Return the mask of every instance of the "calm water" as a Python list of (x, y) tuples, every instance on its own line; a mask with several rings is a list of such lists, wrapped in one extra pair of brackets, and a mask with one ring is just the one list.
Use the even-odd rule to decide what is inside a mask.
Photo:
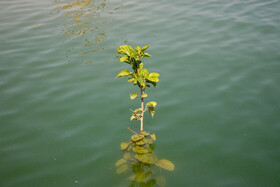
[(214, 187), (280, 187), (280, 99), (280, 0), (219, 1), (215, 0), (134, 1), (122, 0), (99, 1), (91, 0), (78, 1), (72, 0), (49, 1), (41, 0), (0, 0), (0, 177), (0, 187), (74, 186), (119, 187), (128, 185), (121, 177), (116, 174), (114, 164), (122, 155), (118, 145), (132, 134), (126, 127), (138, 130), (138, 123), (129, 122), (130, 113), (129, 109), (137, 106), (135, 102), (129, 101), (129, 94), (135, 89), (124, 79), (114, 79), (118, 72), (127, 66), (117, 61), (115, 49), (125, 43), (131, 45), (152, 45), (148, 52), (154, 56), (146, 60), (146, 67), (161, 74), (158, 88), (150, 90), (148, 99), (158, 101), (157, 113), (154, 118), (146, 116), (144, 130), (156, 132), (158, 138), (156, 151), (158, 156), (173, 161), (175, 165), (175, 171), (161, 173), (166, 177), (167, 186)]

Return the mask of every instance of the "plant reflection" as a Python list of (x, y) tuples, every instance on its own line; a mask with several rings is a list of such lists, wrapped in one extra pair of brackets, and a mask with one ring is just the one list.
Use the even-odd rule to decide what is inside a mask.
[[(106, 14), (111, 14), (112, 12), (108, 7), (106, 11), (107, 4), (106, 0), (55, 0), (55, 2), (57, 13), (62, 13), (65, 18), (65, 24), (64, 34), (68, 38), (65, 40), (72, 48), (66, 51), (66, 57), (72, 55), (76, 56), (76, 54), (83, 55), (93, 53), (103, 49), (100, 45), (105, 41), (107, 35), (104, 29), (104, 25), (109, 22), (111, 18)], [(117, 10), (114, 6), (113, 10)], [(118, 6), (118, 8), (122, 6)]]
[(144, 131), (142, 134), (136, 134), (132, 136), (130, 141), (121, 143), (121, 149), (123, 152), (123, 158), (119, 160), (115, 164), (117, 168), (117, 173), (124, 175), (127, 179), (131, 181), (130, 187), (137, 187), (135, 186), (146, 187), (165, 186), (166, 181), (164, 177), (160, 175), (162, 169), (170, 171), (174, 171), (174, 164), (168, 160), (163, 159), (159, 160), (154, 152), (155, 146), (154, 140), (155, 142), (156, 138), (155, 134), (148, 133)]

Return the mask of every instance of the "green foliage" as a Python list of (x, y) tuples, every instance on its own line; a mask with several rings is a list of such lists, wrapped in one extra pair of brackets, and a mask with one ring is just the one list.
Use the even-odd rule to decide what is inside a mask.
[(134, 111), (130, 119), (131, 120), (140, 120), (141, 125), (140, 127), (141, 133), (143, 130), (143, 123), (144, 113), (148, 110), (152, 117), (154, 116), (155, 112), (155, 106), (158, 104), (155, 102), (149, 102), (144, 110), (144, 98), (148, 97), (148, 94), (145, 92), (147, 88), (150, 88), (152, 84), (155, 87), (159, 81), (159, 74), (155, 72), (149, 73), (148, 69), (144, 69), (144, 65), (142, 61), (142, 58), (147, 57), (152, 57), (151, 55), (145, 52), (149, 47), (149, 45), (146, 46), (141, 48), (140, 46), (136, 46), (134, 49), (130, 46), (126, 45), (123, 45), (116, 49), (117, 53), (125, 55), (120, 57), (120, 62), (124, 62), (130, 65), (132, 69), (132, 72), (126, 69), (121, 71), (116, 77), (116, 78), (123, 77), (128, 77), (128, 82), (140, 88), (140, 94), (139, 96), (136, 92), (131, 94), (130, 95), (130, 99), (133, 100), (137, 98), (138, 96), (141, 100), (141, 104), (142, 110)]
[[(153, 151), (154, 151), (155, 147), (155, 142), (156, 138), (155, 134), (143, 131), (142, 134), (138, 134), (132, 135), (129, 141), (121, 143), (121, 149), (123, 152), (123, 158), (117, 161), (115, 165), (117, 168), (117, 173), (120, 174), (126, 175), (128, 179), (132, 181), (131, 186), (137, 186), (138, 183), (141, 186), (153, 186), (157, 184), (160, 186), (164, 186), (166, 180), (161, 176), (156, 174), (162, 172), (156, 172), (152, 169), (172, 171), (174, 170), (174, 165), (171, 161), (164, 159), (159, 160)], [(132, 173), (128, 171), (132, 171)], [(131, 170), (128, 169), (131, 168)]]

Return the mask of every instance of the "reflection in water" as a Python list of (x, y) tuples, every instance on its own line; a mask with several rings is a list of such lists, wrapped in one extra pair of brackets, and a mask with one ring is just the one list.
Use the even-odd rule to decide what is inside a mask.
[(132, 136), (130, 141), (121, 143), (121, 149), (124, 153), (122, 159), (118, 160), (115, 164), (117, 168), (117, 173), (126, 176), (127, 179), (131, 181), (130, 187), (134, 187), (138, 186), (145, 187), (165, 186), (166, 181), (164, 177), (160, 175), (162, 169), (170, 171), (174, 171), (174, 164), (167, 160), (163, 159), (159, 160), (153, 151), (154, 151), (155, 147), (155, 142), (156, 138), (155, 134), (151, 134), (144, 131), (142, 134), (136, 134)]
[[(104, 25), (109, 22), (111, 18), (107, 15), (114, 13), (108, 7), (106, 11), (107, 4), (106, 0), (55, 0), (55, 2), (57, 13), (62, 13), (65, 18), (65, 24), (64, 35), (67, 37), (64, 43), (67, 43), (67, 45), (72, 47), (66, 51), (66, 57), (69, 58), (69, 57), (84, 55), (93, 53), (103, 49), (105, 49), (101, 47), (102, 42), (105, 40), (107, 35), (104, 29)], [(121, 6), (111, 8), (115, 11), (118, 9), (123, 6)]]

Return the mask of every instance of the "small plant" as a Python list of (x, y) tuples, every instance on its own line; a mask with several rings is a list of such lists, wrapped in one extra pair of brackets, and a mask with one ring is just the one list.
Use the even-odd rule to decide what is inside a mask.
[(132, 71), (132, 72), (128, 70), (123, 70), (118, 74), (116, 78), (123, 77), (129, 77), (128, 82), (132, 83), (134, 85), (139, 87), (140, 91), (140, 95), (139, 96), (136, 92), (131, 94), (130, 95), (130, 99), (133, 100), (137, 98), (138, 97), (140, 97), (141, 103), (141, 107), (134, 110), (132, 115), (130, 119), (131, 120), (139, 120), (140, 122), (140, 134), (144, 133), (143, 132), (143, 127), (144, 113), (148, 110), (153, 118), (155, 111), (155, 106), (158, 104), (154, 101), (151, 101), (146, 104), (144, 109), (144, 98), (148, 97), (148, 94), (146, 93), (146, 89), (151, 87), (153, 84), (154, 88), (159, 80), (159, 74), (155, 72), (149, 73), (149, 71), (148, 70), (143, 68), (143, 63), (141, 59), (144, 57), (153, 57), (149, 54), (144, 52), (149, 48), (149, 45), (142, 47), (137, 46), (136, 45), (135, 50), (130, 46), (126, 45), (121, 45), (116, 51), (120, 54), (126, 55), (121, 57), (120, 56), (120, 61), (128, 64), (131, 65)]
[[(120, 61), (131, 65), (132, 71), (127, 70), (123, 70), (118, 74), (116, 78), (121, 77), (129, 77), (128, 82), (140, 88), (140, 96), (136, 92), (131, 94), (129, 98), (133, 100), (139, 97), (141, 101), (141, 107), (131, 111), (133, 112), (130, 120), (140, 120), (140, 134), (130, 129), (134, 134), (128, 142), (121, 142), (121, 149), (123, 152), (123, 158), (117, 161), (116, 164), (118, 174), (128, 174), (128, 179), (132, 181), (131, 186), (137, 186), (138, 184), (141, 186), (152, 186), (156, 185), (163, 186), (165, 185), (165, 179), (156, 170), (152, 170), (152, 168), (159, 169), (164, 169), (170, 171), (174, 171), (174, 164), (168, 160), (164, 159), (159, 160), (153, 151), (154, 151), (156, 137), (154, 133), (143, 131), (143, 126), (144, 112), (148, 110), (153, 118), (155, 111), (155, 106), (158, 104), (154, 101), (151, 101), (146, 104), (144, 109), (144, 100), (148, 95), (146, 89), (157, 85), (159, 74), (155, 72), (151, 73), (146, 69), (143, 68), (143, 63), (141, 59), (144, 57), (151, 57), (151, 55), (145, 52), (149, 46), (142, 47), (136, 46), (134, 50), (131, 46), (123, 45), (117, 49), (118, 54), (122, 54), (125, 56), (120, 57)], [(131, 167), (132, 174), (127, 171)]]

